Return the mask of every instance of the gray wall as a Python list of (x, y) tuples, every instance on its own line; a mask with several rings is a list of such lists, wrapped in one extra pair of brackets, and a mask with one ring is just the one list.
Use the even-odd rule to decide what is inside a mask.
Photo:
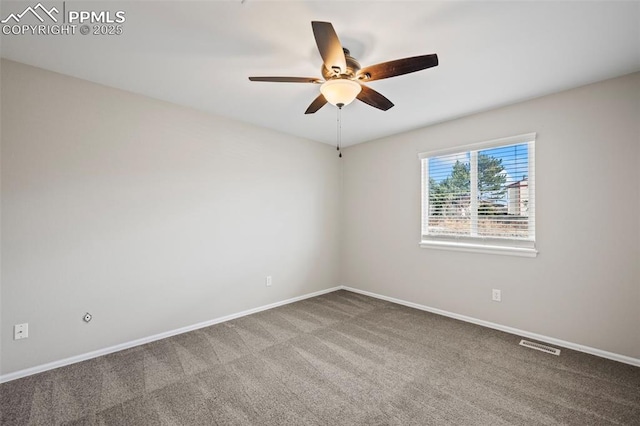
[[(587, 86), (348, 148), (344, 155), (344, 216), (342, 284), (360, 289), (640, 359), (640, 188), (638, 176), (640, 157), (640, 74), (636, 74)], [(536, 220), (539, 257), (529, 258), (423, 249), (418, 247), (420, 236), (420, 165), (416, 153), (493, 139), (536, 131)], [(502, 289), (502, 303), (491, 302), (491, 288)]]
[[(348, 148), (343, 159), (343, 184), (335, 148), (4, 60), (1, 65), (2, 256), (0, 370), (3, 374), (130, 341), (341, 284), (633, 357), (640, 357), (640, 183), (636, 172), (640, 163), (640, 73)], [(540, 254), (536, 259), (420, 249), (420, 166), (416, 153), (533, 131), (537, 132), (537, 237)], [(12, 325), (29, 321), (30, 339), (12, 341)], [(503, 290), (502, 303), (491, 302), (491, 287)], [(86, 310), (95, 315), (89, 326), (80, 320)], [(263, 278), (272, 274), (274, 285), (267, 289)]]
[[(1, 64), (2, 211), (1, 370), (3, 374), (122, 343), (338, 285), (340, 167), (335, 148), (49, 72), (5, 60)], [(12, 324), (29, 322), (29, 339), (12, 341)], [(89, 325), (81, 321), (86, 310), (95, 316)], [(265, 287), (265, 275), (273, 275), (273, 287)]]

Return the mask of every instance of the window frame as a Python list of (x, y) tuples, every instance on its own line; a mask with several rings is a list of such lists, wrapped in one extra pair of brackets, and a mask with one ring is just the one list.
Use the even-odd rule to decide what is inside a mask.
[[(444, 149), (423, 152), (418, 154), (421, 166), (421, 237), (419, 245), (423, 248), (519, 256), (528, 257), (536, 257), (538, 253), (536, 246), (535, 168), (535, 147), (537, 133), (524, 134)], [(429, 200), (429, 175), (428, 164), (430, 158), (448, 155), (469, 153), (470, 157), (482, 150), (524, 143), (528, 143), (528, 163), (529, 219), (529, 235), (527, 239), (521, 238), (487, 237), (466, 235), (456, 236), (428, 235)], [(477, 210), (471, 214), (477, 218)]]

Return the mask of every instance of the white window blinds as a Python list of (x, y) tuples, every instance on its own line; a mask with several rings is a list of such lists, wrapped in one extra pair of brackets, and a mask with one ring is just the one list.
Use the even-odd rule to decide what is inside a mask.
[(422, 241), (430, 240), (514, 247), (535, 247), (535, 134), (526, 134), (451, 150), (420, 154), (422, 165)]

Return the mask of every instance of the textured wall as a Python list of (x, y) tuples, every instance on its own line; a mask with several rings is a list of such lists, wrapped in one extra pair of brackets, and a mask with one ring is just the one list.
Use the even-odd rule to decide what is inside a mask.
[[(640, 359), (640, 189), (637, 172), (640, 159), (640, 73), (618, 78), (348, 148), (345, 152), (344, 175), (344, 220), (342, 283), (357, 288)], [(521, 134), (536, 131), (536, 217), (538, 258), (529, 258), (423, 249), (418, 247), (420, 236), (420, 164), (416, 153)], [(502, 289), (502, 303), (491, 302), (491, 288)]]
[[(332, 147), (12, 62), (3, 60), (1, 72), (2, 164), (2, 337), (1, 370), (3, 374), (122, 343), (338, 285), (340, 163)], [(29, 339), (12, 341), (12, 324), (29, 322)], [(87, 310), (95, 316), (90, 324), (83, 323), (82, 316)], [(273, 275), (273, 287), (265, 287), (265, 275)]]

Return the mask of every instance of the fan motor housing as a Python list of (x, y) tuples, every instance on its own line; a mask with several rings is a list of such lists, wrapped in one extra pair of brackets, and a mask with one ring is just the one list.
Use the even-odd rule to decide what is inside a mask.
[(340, 73), (333, 70), (328, 69), (323, 65), (321, 68), (321, 72), (325, 80), (329, 80), (338, 77), (344, 78), (355, 79), (357, 75), (357, 73), (361, 68), (359, 62), (350, 55), (350, 51), (344, 47), (343, 49), (345, 56), (347, 69), (345, 73), (340, 74)]

